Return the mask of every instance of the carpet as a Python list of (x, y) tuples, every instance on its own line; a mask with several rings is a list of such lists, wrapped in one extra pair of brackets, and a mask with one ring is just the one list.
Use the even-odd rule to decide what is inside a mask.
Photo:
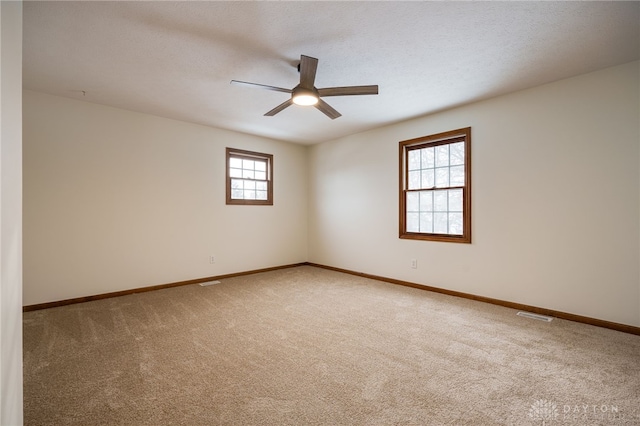
[(191, 285), (24, 313), (24, 425), (588, 425), (640, 425), (640, 336), (558, 319), (548, 323), (518, 316), (512, 309), (372, 280), (310, 266), (304, 266), (226, 279), (212, 286)]

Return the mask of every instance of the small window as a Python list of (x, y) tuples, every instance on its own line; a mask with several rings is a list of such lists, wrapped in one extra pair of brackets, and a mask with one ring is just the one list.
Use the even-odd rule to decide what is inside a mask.
[(272, 187), (273, 177), (273, 155), (228, 148), (226, 150), (226, 204), (239, 205), (273, 205), (273, 191)]
[(471, 141), (470, 128), (456, 130), (400, 142), (399, 147), (400, 155), (400, 214), (399, 233), (400, 238), (450, 242), (471, 243)]

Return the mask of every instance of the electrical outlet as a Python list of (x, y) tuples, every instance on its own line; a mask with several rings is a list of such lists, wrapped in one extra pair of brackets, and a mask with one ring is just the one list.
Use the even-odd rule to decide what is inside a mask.
[(210, 264), (214, 264), (215, 262), (215, 258), (212, 254), (209, 258), (209, 262)]
[(411, 259), (411, 268), (416, 269), (417, 269), (417, 259)]

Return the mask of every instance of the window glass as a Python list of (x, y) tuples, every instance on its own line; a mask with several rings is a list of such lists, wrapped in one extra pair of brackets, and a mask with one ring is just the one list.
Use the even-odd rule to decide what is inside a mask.
[(273, 155), (241, 150), (227, 148), (226, 165), (227, 182), (226, 201), (227, 204), (263, 205), (273, 205), (272, 191)]
[(471, 243), (471, 217), (470, 128), (466, 128), (406, 141), (400, 142), (400, 238)]

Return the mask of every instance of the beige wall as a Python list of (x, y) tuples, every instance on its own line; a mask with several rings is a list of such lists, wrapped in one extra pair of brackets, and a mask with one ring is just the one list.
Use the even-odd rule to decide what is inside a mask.
[(22, 2), (18, 1), (11, 2), (1, 1), (0, 6), (0, 210), (0, 425), (21, 425), (23, 420), (22, 407), (23, 380), (22, 375), (22, 128), (21, 124), (22, 108), (21, 97), (22, 73)]
[[(639, 65), (638, 61), (398, 124), (313, 146), (309, 154), (310, 209), (309, 260), (313, 262), (393, 278), (632, 325), (640, 327), (639, 227), (639, 177), (640, 115)], [(398, 239), (398, 141), (469, 126), (472, 126), (473, 245), (419, 241)], [(412, 257), (418, 260), (418, 269), (409, 268)]]
[[(307, 261), (627, 324), (640, 326), (640, 127), (639, 62), (635, 62), (309, 147), (300, 146), (27, 91), (24, 95), (25, 180), (24, 305)], [(473, 162), (473, 245), (402, 240), (398, 239), (398, 141), (468, 126), (472, 126)], [(224, 148), (230, 146), (275, 154), (275, 207), (224, 206)], [(410, 269), (410, 259), (418, 259), (418, 269)], [(208, 255), (216, 255), (216, 265), (208, 264)]]
[[(24, 91), (24, 304), (28, 305), (307, 261), (307, 213), (306, 148), (298, 145), (245, 135), (40, 93)], [(274, 206), (225, 206), (225, 150), (226, 146), (274, 154)], [(215, 264), (209, 264), (209, 255), (215, 255)]]

